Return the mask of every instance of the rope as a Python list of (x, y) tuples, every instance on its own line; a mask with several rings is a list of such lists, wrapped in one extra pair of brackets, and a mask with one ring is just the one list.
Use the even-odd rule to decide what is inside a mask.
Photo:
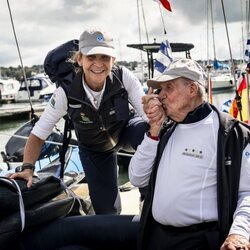
[(11, 182), (14, 183), (15, 187), (16, 186), (19, 198), (20, 215), (21, 217), (21, 233), (24, 229), (25, 225), (25, 211), (24, 204), (23, 200), (22, 193), (18, 184), (14, 179), (11, 179)]
[[(15, 135), (16, 134), (12, 135), (7, 133), (4, 133), (0, 132), (0, 135), (3, 135), (12, 137), (26, 140), (30, 137), (27, 136)], [(53, 141), (45, 140), (45, 143), (48, 143), (56, 145), (62, 146), (62, 143)], [(72, 147), (77, 147), (79, 146), (70, 144), (69, 146)]]
[[(13, 135), (6, 133), (4, 133), (0, 132), (0, 135), (10, 136), (11, 137), (27, 140), (29, 137), (27, 136)], [(45, 140), (45, 144), (46, 143), (62, 146), (63, 145), (62, 143), (53, 141)], [(132, 157), (132, 154), (123, 152), (117, 152), (117, 155), (123, 156)], [(77, 145), (69, 144), (68, 147), (76, 148), (79, 146)]]

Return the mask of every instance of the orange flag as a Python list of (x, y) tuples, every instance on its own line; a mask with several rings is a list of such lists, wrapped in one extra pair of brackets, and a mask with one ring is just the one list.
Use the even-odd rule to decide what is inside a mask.
[[(241, 102), (242, 108), (241, 112), (242, 116), (242, 121), (246, 123), (250, 122), (249, 121), (249, 99), (248, 92), (247, 83), (245, 75), (243, 75), (242, 80), (238, 88), (238, 93), (241, 98)], [(234, 117), (240, 120), (241, 120), (240, 113), (237, 106), (236, 98), (233, 99), (232, 105), (229, 111), (230, 114)]]

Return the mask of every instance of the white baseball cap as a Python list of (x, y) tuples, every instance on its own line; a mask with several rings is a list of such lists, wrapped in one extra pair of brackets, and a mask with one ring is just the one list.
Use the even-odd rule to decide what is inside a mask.
[(110, 56), (115, 58), (116, 56), (116, 52), (113, 43), (113, 38), (107, 32), (103, 31), (100, 29), (94, 28), (96, 29), (89, 29), (84, 31), (81, 35), (79, 39), (79, 50), (85, 55), (102, 54)]
[(182, 77), (192, 80), (197, 82), (204, 87), (206, 87), (206, 82), (204, 78), (205, 73), (201, 66), (195, 61), (191, 59), (183, 58), (184, 59), (179, 59), (174, 61), (169, 64), (168, 68), (160, 75), (147, 81), (148, 88), (149, 87), (151, 87), (155, 89), (160, 88), (160, 83), (166, 82), (172, 80)]

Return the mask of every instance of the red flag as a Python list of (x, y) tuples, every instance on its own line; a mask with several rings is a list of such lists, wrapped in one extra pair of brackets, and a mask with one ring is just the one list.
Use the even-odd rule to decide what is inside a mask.
[[(238, 93), (241, 98), (242, 112), (241, 110), (242, 120), (243, 122), (248, 123), (249, 119), (249, 113), (248, 94), (247, 83), (245, 75), (244, 75), (240, 84), (238, 88)], [(232, 103), (232, 105), (229, 112), (231, 115), (240, 120), (241, 117), (240, 116), (236, 101), (236, 99), (234, 99)]]
[(164, 8), (166, 8), (168, 11), (172, 12), (172, 11), (169, 0), (153, 0), (155, 1), (162, 4)]

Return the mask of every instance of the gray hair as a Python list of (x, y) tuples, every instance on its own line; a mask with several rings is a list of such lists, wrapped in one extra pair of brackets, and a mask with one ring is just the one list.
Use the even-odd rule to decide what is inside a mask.
[(193, 83), (198, 87), (197, 96), (203, 100), (203, 101), (207, 101), (207, 95), (205, 87), (199, 83), (199, 82), (188, 79), (183, 77), (186, 81), (185, 84), (188, 84), (186, 85)]
[(205, 87), (197, 82), (196, 81), (198, 88), (197, 95), (203, 99), (201, 100), (207, 101), (207, 95)]

